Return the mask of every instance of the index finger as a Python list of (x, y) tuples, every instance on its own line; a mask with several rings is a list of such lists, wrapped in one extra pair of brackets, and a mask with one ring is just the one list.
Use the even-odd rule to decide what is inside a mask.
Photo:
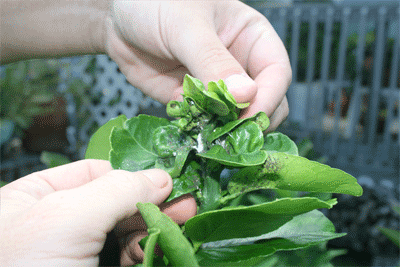
[(243, 35), (241, 42), (245, 42), (245, 39), (254, 41), (248, 55), (247, 70), (251, 78), (253, 78), (257, 85), (257, 94), (253, 99), (248, 109), (244, 110), (242, 116), (247, 117), (251, 116), (262, 110), (270, 117), (274, 112), (283, 100), (291, 82), (292, 74), (289, 58), (285, 47), (280, 38), (267, 19), (265, 17), (259, 20), (258, 25), (254, 25), (245, 32), (242, 33)]

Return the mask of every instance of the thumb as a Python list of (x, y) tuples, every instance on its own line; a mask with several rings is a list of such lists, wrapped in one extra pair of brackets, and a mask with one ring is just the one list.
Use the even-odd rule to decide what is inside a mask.
[(137, 172), (131, 172), (119, 170), (110, 171), (105, 175), (79, 187), (74, 189), (59, 191), (49, 195), (42, 199), (44, 205), (50, 205), (54, 207), (53, 211), (63, 213), (65, 218), (65, 209), (68, 209), (69, 221), (74, 225), (72, 228), (84, 230), (91, 228), (104, 233), (110, 232), (114, 228), (118, 222), (130, 217), (137, 212), (136, 204), (139, 202), (150, 202), (157, 205), (161, 204), (169, 195), (172, 189), (172, 180), (168, 173), (159, 169), (151, 169)]
[(219, 38), (214, 28), (203, 22), (196, 22), (191, 28), (186, 25), (176, 32), (180, 35), (172, 39), (180, 40), (171, 43), (170, 47), (174, 56), (178, 58), (188, 69), (193, 76), (199, 79), (206, 84), (210, 81), (217, 81), (222, 78), (227, 85), (228, 89), (239, 103), (249, 102), (255, 97), (257, 90), (257, 85), (248, 75), (241, 65), (228, 50)]

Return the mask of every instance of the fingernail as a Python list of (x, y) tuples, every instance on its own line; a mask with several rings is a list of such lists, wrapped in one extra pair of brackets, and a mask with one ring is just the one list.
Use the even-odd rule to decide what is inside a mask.
[(168, 180), (169, 178), (167, 173), (161, 170), (151, 169), (149, 170), (143, 171), (143, 173), (155, 186), (159, 188), (163, 188), (168, 184)]
[(250, 86), (254, 85), (255, 82), (250, 78), (244, 75), (236, 74), (234, 74), (225, 79), (225, 84), (226, 84), (229, 91), (234, 91), (238, 89), (242, 89), (243, 87)]

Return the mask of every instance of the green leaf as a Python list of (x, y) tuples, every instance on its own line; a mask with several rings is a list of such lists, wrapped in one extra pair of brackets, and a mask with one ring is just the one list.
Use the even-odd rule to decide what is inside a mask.
[(347, 250), (345, 249), (330, 249), (324, 253), (318, 258), (317, 263), (318, 266), (325, 266), (325, 264), (329, 264), (331, 260), (335, 258), (336, 257), (347, 254)]
[(254, 264), (263, 261), (266, 257), (271, 255), (280, 250), (290, 250), (303, 248), (308, 246), (306, 245), (295, 244), (291, 242), (284, 239), (277, 239), (275, 240), (271, 240), (267, 246), (265, 243), (259, 244), (255, 244), (238, 246), (210, 248), (200, 249), (197, 254), (200, 266), (254, 266)]
[[(156, 129), (153, 135), (153, 140), (154, 148), (160, 158), (156, 164), (157, 168), (161, 162), (163, 167), (164, 168), (169, 171), (170, 175), (174, 178), (179, 176), (187, 158), (191, 150), (195, 149), (196, 142), (189, 136), (185, 132), (181, 132), (179, 128), (173, 125), (169, 125), (165, 126), (161, 126)], [(174, 162), (173, 167), (169, 167), (170, 162)], [(167, 165), (163, 162), (168, 162), (168, 165)]]
[(208, 134), (207, 141), (210, 142), (210, 143), (223, 135), (228, 133), (241, 124), (247, 121), (255, 121), (260, 127), (262, 132), (268, 128), (269, 124), (269, 120), (267, 116), (264, 112), (260, 112), (255, 115), (251, 117), (241, 119), (232, 121), (220, 127), (215, 128), (209, 136)]
[(8, 183), (4, 181), (0, 181), (0, 187), (2, 187), (8, 184)]
[[(282, 215), (281, 216), (273, 215), (264, 216), (264, 218), (249, 217), (247, 224), (236, 225), (237, 228), (248, 228), (257, 229), (259, 233), (264, 230), (263, 234), (252, 237), (245, 237), (203, 244), (198, 252), (200, 265), (210, 265), (214, 262), (221, 263), (238, 262), (255, 258), (268, 256), (279, 250), (290, 250), (302, 248), (321, 242), (346, 235), (344, 234), (336, 234), (333, 224), (318, 210), (314, 210), (309, 212), (292, 216)], [(267, 224), (274, 224), (274, 227), (267, 226)], [(242, 215), (248, 217), (247, 212)]]
[(254, 204), (256, 205), (265, 203), (270, 201), (273, 200), (275, 200), (270, 197), (269, 197), (265, 194), (260, 193), (260, 194), (257, 192), (250, 192), (252, 193), (245, 194), (247, 201), (249, 201), (253, 206)]
[(315, 192), (311, 192), (313, 193), (309, 193), (303, 196), (310, 197), (315, 197), (324, 201), (326, 201), (332, 198), (332, 193)]
[[(297, 197), (299, 196), (299, 192), (295, 191), (285, 190), (279, 189), (275, 189), (275, 191), (277, 198), (293, 197)], [(330, 198), (326, 199), (321, 199), (324, 200), (329, 200)]]
[(268, 151), (269, 152), (283, 152), (289, 154), (298, 156), (298, 149), (295, 143), (287, 136), (283, 134), (278, 132), (273, 132), (275, 133), (270, 133), (265, 136), (264, 142), (263, 149)]
[(326, 267), (333, 266), (330, 262), (334, 257), (342, 255), (346, 253), (346, 250), (327, 250), (326, 245), (327, 241), (318, 244), (307, 247), (302, 249), (291, 251), (282, 251), (275, 254), (279, 259), (278, 263), (276, 267), (297, 266), (305, 266)]
[(110, 161), (114, 169), (123, 169), (132, 172), (155, 167), (156, 161), (159, 157), (153, 146), (153, 134), (158, 127), (165, 126), (169, 124), (168, 120), (145, 115), (140, 115), (138, 116), (126, 121), (123, 129), (115, 128), (113, 130), (110, 137), (112, 149), (110, 153)]
[(219, 182), (211, 177), (206, 177), (204, 181), (204, 184), (202, 192), (202, 204), (200, 207), (198, 212), (199, 214), (207, 211), (214, 210), (220, 206), (221, 192), (221, 188)]
[(161, 126), (156, 129), (153, 134), (153, 138), (152, 142), (154, 146), (155, 152), (161, 157), (166, 157), (175, 156), (183, 151), (191, 150), (193, 146), (197, 143), (189, 136), (184, 133), (182, 133), (178, 127), (173, 125), (167, 125), (165, 126)]
[(158, 156), (152, 148), (144, 147), (134, 139), (128, 130), (122, 129), (114, 128), (112, 132), (111, 137), (112, 149), (110, 153), (110, 160), (111, 164), (114, 169), (120, 169), (129, 171), (133, 172), (145, 169), (154, 168)]
[(200, 173), (199, 175), (198, 171), (200, 168), (199, 164), (192, 160), (184, 170), (183, 174), (179, 177), (173, 179), (173, 188), (171, 193), (166, 202), (168, 202), (185, 194), (193, 192), (201, 187), (201, 182)]
[(123, 128), (123, 124), (127, 119), (125, 115), (121, 115), (116, 118), (112, 119), (102, 126), (94, 133), (90, 139), (85, 155), (85, 159), (98, 159), (109, 160), (110, 151), (111, 149), (110, 138), (111, 132), (114, 127)]
[[(231, 93), (228, 90), (226, 85), (223, 80), (220, 80), (217, 82), (212, 81), (208, 83), (208, 92), (213, 93), (226, 104), (229, 109), (229, 114), (226, 115), (227, 119), (226, 121), (236, 120), (237, 119), (241, 109), (245, 108), (249, 106), (249, 103), (242, 103), (238, 104)], [(225, 120), (225, 118), (217, 118), (220, 119)]]
[(291, 251), (282, 251), (275, 254), (279, 259), (278, 263), (276, 267), (297, 266), (305, 266), (326, 267), (333, 266), (330, 262), (334, 257), (342, 255), (346, 253), (346, 250), (327, 250), (326, 246), (328, 241), (326, 241), (302, 249)]
[(201, 109), (206, 111), (211, 114), (215, 114), (219, 116), (225, 116), (229, 114), (229, 109), (225, 103), (220, 99), (219, 99), (218, 95), (213, 92), (206, 91), (204, 86), (202, 82), (198, 79), (194, 78), (189, 75), (185, 75), (183, 83), (183, 89), (185, 97), (191, 98), (197, 105)]
[(245, 207), (231, 207), (220, 210), (206, 212), (195, 216), (188, 220), (185, 225), (185, 230), (188, 237), (195, 243), (202, 243), (228, 239), (241, 238), (245, 238), (257, 236), (274, 231), (292, 219), (296, 215), (320, 208), (331, 208), (336, 202), (336, 198), (329, 201), (322, 201), (316, 198), (283, 198), (267, 203)]
[(157, 206), (151, 203), (138, 203), (137, 206), (148, 228), (157, 228), (161, 231), (158, 237), (158, 243), (164, 254), (172, 266), (191, 266), (195, 267), (199, 265), (194, 255), (193, 247), (183, 234), (179, 226), (169, 217), (165, 214), (161, 212)]
[(250, 167), (244, 168), (233, 175), (228, 185), (228, 191), (232, 194), (239, 194), (260, 189), (280, 189), (297, 191), (336, 193), (348, 194), (356, 196), (361, 196), (363, 191), (361, 187), (357, 182), (356, 178), (338, 169), (332, 168), (326, 165), (297, 156), (279, 152), (277, 153), (269, 154), (264, 164), (260, 166)]
[(198, 156), (214, 160), (226, 166), (238, 167), (259, 165), (263, 163), (267, 156), (267, 152), (261, 150), (264, 141), (262, 132), (258, 125), (255, 122), (249, 121), (240, 126), (227, 136), (225, 140), (218, 142), (222, 145), (217, 144), (211, 147), (211, 149), (205, 152), (197, 154)]
[(157, 228), (152, 228), (148, 229), (148, 234), (149, 234), (147, 239), (144, 251), (144, 258), (143, 265), (146, 267), (153, 267), (153, 262), (155, 251), (155, 247), (159, 236), (161, 231)]
[(378, 227), (379, 230), (396, 245), (399, 247), (400, 247), (400, 232), (395, 230), (383, 227)]
[(277, 262), (278, 264), (279, 258), (275, 255), (271, 255), (273, 256), (269, 256), (260, 258), (257, 258), (261, 260), (260, 261), (253, 265), (250, 266), (257, 267), (276, 267)]
[(114, 128), (110, 137), (112, 149), (110, 153), (110, 161), (114, 169), (121, 169), (134, 172), (135, 171), (152, 168), (160, 168), (169, 172), (172, 177), (178, 177), (186, 159), (195, 142), (183, 133), (175, 126), (171, 125), (167, 119), (159, 118), (146, 115), (139, 115), (139, 116), (126, 121), (123, 129)]
[(62, 154), (52, 152), (44, 151), (41, 153), (40, 160), (43, 163), (48, 167), (46, 168), (51, 168), (59, 166), (70, 163), (71, 161), (68, 157)]

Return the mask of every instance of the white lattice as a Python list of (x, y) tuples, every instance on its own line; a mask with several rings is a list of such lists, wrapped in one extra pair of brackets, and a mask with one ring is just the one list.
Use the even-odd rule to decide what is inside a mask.
[[(85, 56), (78, 59), (63, 59), (67, 67), (63, 69), (62, 78), (65, 80), (72, 77), (78, 77), (88, 84), (93, 84), (91, 91), (91, 95), (95, 100), (89, 106), (85, 107), (90, 111), (91, 115), (81, 128), (76, 130), (76, 126), (69, 129), (70, 136), (75, 136), (77, 140), (73, 140), (73, 138), (69, 138), (71, 144), (79, 142), (83, 145), (79, 154), (82, 158), (86, 146), (94, 129), (102, 125), (121, 114), (125, 114), (128, 118), (136, 116), (141, 108), (148, 108), (152, 106), (157, 107), (161, 107), (160, 103), (146, 96), (138, 89), (129, 84), (124, 75), (119, 70), (117, 64), (105, 55), (100, 55), (96, 56)], [(94, 57), (96, 60), (94, 76), (89, 74), (85, 71)], [(70, 109), (74, 110), (74, 104), (71, 102)], [(66, 87), (62, 83), (60, 87)]]

